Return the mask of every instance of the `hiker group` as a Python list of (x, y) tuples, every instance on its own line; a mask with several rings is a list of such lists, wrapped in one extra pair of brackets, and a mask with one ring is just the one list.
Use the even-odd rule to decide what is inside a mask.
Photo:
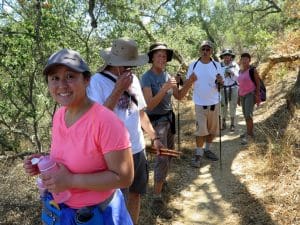
[[(53, 99), (61, 106), (55, 113), (53, 119), (50, 158), (56, 163), (57, 169), (53, 172), (41, 166), (44, 155), (34, 154), (25, 159), (24, 166), (26, 173), (32, 176), (39, 175), (39, 187), (42, 204), (42, 220), (44, 224), (56, 224), (123, 225), (138, 224), (141, 205), (141, 196), (147, 192), (149, 167), (146, 155), (145, 132), (151, 140), (152, 149), (155, 149), (153, 201), (149, 203), (153, 214), (169, 220), (174, 215), (164, 201), (162, 194), (165, 187), (172, 159), (171, 155), (161, 154), (162, 149), (175, 149), (176, 121), (172, 106), (172, 96), (179, 101), (185, 97), (191, 88), (193, 88), (193, 100), (195, 107), (196, 135), (196, 151), (191, 163), (193, 167), (200, 168), (203, 157), (213, 161), (219, 160), (217, 154), (212, 151), (211, 146), (214, 139), (223, 130), (227, 128), (227, 117), (230, 116), (230, 131), (234, 133), (236, 125), (236, 105), (241, 105), (247, 128), (246, 132), (242, 137), (242, 143), (245, 144), (254, 137), (253, 130), (253, 109), (255, 104), (260, 104), (260, 81), (256, 69), (249, 73), (251, 57), (249, 53), (241, 53), (240, 64), (234, 62), (235, 55), (231, 49), (225, 49), (220, 56), (222, 63), (216, 62), (212, 57), (214, 48), (210, 41), (202, 41), (198, 47), (200, 57), (189, 65), (185, 80), (182, 84), (166, 70), (167, 63), (173, 59), (174, 51), (164, 43), (157, 42), (151, 45), (147, 54), (139, 53), (137, 44), (133, 39), (120, 38), (113, 41), (111, 47), (99, 52), (104, 62), (93, 76), (87, 64), (78, 52), (68, 49), (62, 49), (50, 56), (43, 71), (49, 91)], [(151, 67), (139, 79), (133, 72), (133, 68), (147, 64)], [(70, 195), (62, 201), (58, 196), (67, 189)]]

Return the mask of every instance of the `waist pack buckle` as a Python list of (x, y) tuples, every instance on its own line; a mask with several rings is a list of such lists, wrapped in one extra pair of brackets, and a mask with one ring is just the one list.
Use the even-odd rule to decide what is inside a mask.
[(203, 110), (204, 108), (205, 110), (209, 107), (210, 107), (210, 111), (214, 111), (215, 109), (215, 105), (211, 105), (209, 106), (203, 106)]

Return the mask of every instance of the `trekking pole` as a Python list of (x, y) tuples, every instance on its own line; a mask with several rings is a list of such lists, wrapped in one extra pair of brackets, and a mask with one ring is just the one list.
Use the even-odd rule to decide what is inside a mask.
[(220, 166), (222, 169), (222, 149), (221, 134), (221, 91), (220, 93), (221, 89), (221, 84), (218, 83), (218, 89), (219, 105), (219, 145), (220, 161)]
[[(178, 151), (181, 151), (180, 140), (180, 107), (179, 109), (180, 105), (180, 101), (178, 98), (177, 103), (177, 123), (178, 133), (177, 137)], [(180, 81), (181, 77), (179, 73), (177, 73), (177, 75), (179, 79), (177, 82), (177, 87), (179, 91)]]

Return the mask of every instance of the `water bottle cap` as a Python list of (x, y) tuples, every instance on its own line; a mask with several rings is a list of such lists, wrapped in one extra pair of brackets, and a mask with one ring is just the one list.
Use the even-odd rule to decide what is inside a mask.
[(32, 166), (33, 165), (37, 165), (43, 156), (42, 156), (38, 158), (32, 158), (31, 161)]

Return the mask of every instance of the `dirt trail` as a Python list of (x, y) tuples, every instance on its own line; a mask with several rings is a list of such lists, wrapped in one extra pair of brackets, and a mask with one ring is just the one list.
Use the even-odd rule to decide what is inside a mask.
[[(255, 182), (255, 178), (246, 170), (256, 166), (250, 158), (252, 153), (240, 145), (240, 140), (239, 135), (245, 127), (241, 113), (240, 108), (238, 108), (238, 122), (236, 131), (233, 134), (228, 131), (223, 132), (222, 139), (222, 166), (217, 162), (213, 162), (204, 160), (200, 169), (192, 168), (190, 162), (195, 148), (193, 132), (194, 132), (194, 109), (191, 101), (187, 101), (180, 105), (181, 126), (181, 149), (183, 153), (181, 158), (173, 160), (168, 182), (169, 189), (163, 194), (169, 207), (173, 210), (175, 215), (171, 220), (167, 221), (155, 216), (151, 213), (151, 207), (153, 179), (153, 169), (150, 170), (150, 175), (149, 194), (143, 197), (140, 225), (220, 225), (275, 225), (270, 216), (266, 211), (260, 200), (264, 189), (261, 182)], [(24, 173), (21, 160), (0, 162), (0, 225), (40, 225), (40, 204), (37, 190), (34, 178), (27, 177)], [(212, 148), (219, 156), (219, 141), (217, 137)], [(153, 159), (149, 155), (150, 166), (153, 166)]]
[[(245, 173), (246, 168), (251, 165), (245, 159), (249, 153), (240, 143), (239, 135), (244, 131), (245, 125), (240, 107), (238, 107), (237, 114), (238, 121), (235, 133), (227, 131), (229, 130), (222, 131), (222, 163), (204, 160), (200, 169), (190, 167), (190, 161), (195, 148), (193, 132), (194, 132), (194, 110), (191, 102), (184, 105), (185, 109), (181, 114), (181, 130), (184, 131), (182, 135), (182, 146), (183, 156), (179, 159), (174, 160), (170, 175), (168, 181), (169, 191), (164, 195), (167, 200), (169, 207), (176, 213), (172, 221), (168, 221), (149, 215), (149, 207), (150, 197), (144, 198), (142, 215), (146, 216), (141, 224), (145, 224), (200, 225), (217, 225), (221, 224), (240, 225), (262, 225), (275, 224), (258, 199), (261, 189), (258, 183), (251, 182), (250, 191), (246, 185), (248, 176)], [(219, 156), (219, 138), (215, 138), (212, 148)]]
[[(245, 170), (249, 165), (248, 161), (244, 160), (250, 152), (244, 151), (240, 143), (239, 135), (244, 127), (243, 119), (239, 108), (238, 111), (238, 123), (236, 131), (232, 133), (225, 131), (222, 136), (222, 166), (217, 162), (213, 162), (204, 160), (200, 169), (192, 168), (190, 162), (194, 149), (194, 111), (192, 102), (185, 102), (181, 110), (181, 148), (183, 152), (181, 159), (174, 159), (168, 181), (169, 190), (163, 194), (170, 208), (174, 211), (175, 215), (169, 222), (151, 214), (151, 201), (153, 169), (150, 170), (150, 176), (149, 193), (143, 198), (140, 225), (217, 225), (221, 224), (226, 225), (262, 225), (275, 224), (257, 198), (260, 193), (261, 188), (251, 180), (251, 184), (246, 184), (248, 179)], [(1, 174), (0, 195), (0, 225), (41, 225), (39, 217), (40, 209), (40, 204), (34, 179), (26, 176), (23, 171), (22, 164), (22, 160), (13, 162), (13, 166), (9, 166), (11, 162), (0, 163)], [(218, 155), (219, 153), (219, 141), (217, 137), (212, 147)], [(153, 158), (149, 157), (151, 167), (153, 164)], [(254, 187), (249, 191), (249, 185)]]

